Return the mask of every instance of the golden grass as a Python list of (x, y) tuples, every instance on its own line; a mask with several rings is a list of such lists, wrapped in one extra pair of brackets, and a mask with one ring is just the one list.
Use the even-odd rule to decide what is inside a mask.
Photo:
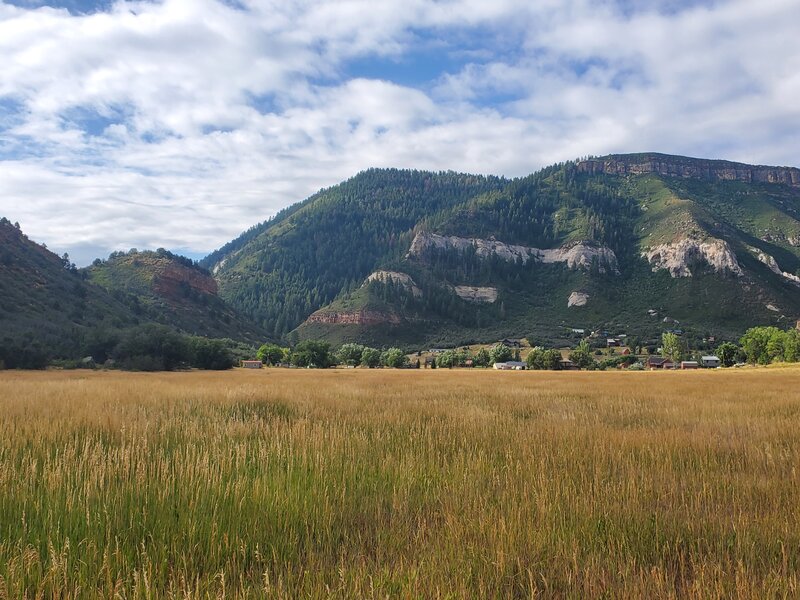
[(759, 598), (800, 596), (800, 368), (636, 373), (447, 371), (279, 370), (153, 374), (90, 372), (0, 373), (0, 598), (204, 598), (208, 597), (595, 598)]

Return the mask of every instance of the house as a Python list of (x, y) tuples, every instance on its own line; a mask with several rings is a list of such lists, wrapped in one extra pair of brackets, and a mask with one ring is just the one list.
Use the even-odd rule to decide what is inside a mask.
[(471, 359), (466, 359), (464, 363), (464, 367), (471, 368), (474, 366), (474, 361)]
[(689, 370), (698, 369), (700, 364), (696, 361), (681, 361), (680, 366), (681, 370)]
[(675, 366), (673, 362), (670, 359), (658, 356), (650, 356), (647, 360), (645, 365), (648, 369), (652, 370), (657, 369), (673, 369)]
[(571, 332), (575, 334), (585, 335), (585, 329), (577, 328), (571, 328)]
[(241, 368), (254, 369), (259, 369), (263, 366), (261, 360), (241, 360)]
[(521, 339), (511, 339), (507, 338), (500, 341), (501, 344), (507, 347), (512, 348), (521, 348), (522, 344)]
[(498, 362), (494, 363), (493, 368), (496, 370), (524, 370), (526, 366), (526, 363), (519, 361), (509, 361), (507, 362)]
[(706, 368), (717, 368), (721, 366), (721, 361), (719, 357), (711, 355), (707, 356), (702, 356), (701, 358), (702, 366)]
[(580, 370), (580, 367), (570, 360), (565, 359), (560, 361), (559, 365), (561, 370)]
[(619, 339), (615, 338), (607, 338), (607, 346), (608, 348), (615, 347), (619, 347), (621, 346), (621, 342)]
[(626, 356), (631, 354), (631, 352), (629, 348), (624, 348), (621, 354)]

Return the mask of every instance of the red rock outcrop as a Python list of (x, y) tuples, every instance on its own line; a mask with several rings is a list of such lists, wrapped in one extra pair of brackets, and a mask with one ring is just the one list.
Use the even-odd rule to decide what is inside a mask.
[(193, 269), (187, 268), (177, 264), (168, 264), (159, 269), (153, 280), (153, 289), (156, 294), (169, 299), (180, 299), (186, 287), (196, 292), (211, 295), (216, 295), (218, 290), (217, 282), (211, 277)]

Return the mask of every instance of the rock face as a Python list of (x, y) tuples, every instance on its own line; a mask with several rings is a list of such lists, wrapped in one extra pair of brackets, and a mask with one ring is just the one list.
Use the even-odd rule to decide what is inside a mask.
[(704, 266), (709, 266), (715, 273), (742, 276), (743, 272), (733, 252), (727, 242), (717, 239), (711, 239), (702, 241), (686, 238), (670, 244), (663, 244), (646, 250), (641, 254), (650, 264), (654, 272), (664, 269), (669, 271), (672, 278), (685, 277), (691, 277), (694, 269)]
[(416, 284), (412, 278), (408, 274), (396, 271), (378, 270), (369, 275), (365, 282), (365, 284), (375, 281), (386, 283), (390, 282), (401, 285), (407, 289), (411, 290), (412, 294), (416, 297), (420, 297), (422, 293), (421, 289)]
[(163, 297), (170, 299), (180, 299), (186, 289), (209, 295), (216, 295), (218, 290), (217, 283), (213, 278), (193, 269), (186, 268), (176, 264), (169, 264), (162, 267), (153, 278), (153, 291)]
[(607, 157), (582, 161), (577, 164), (578, 172), (591, 174), (632, 175), (655, 173), (660, 175), (716, 181), (720, 180), (739, 181), (749, 183), (775, 183), (800, 187), (800, 169), (792, 167), (778, 167), (754, 166), (727, 161), (694, 159), (685, 159), (656, 154), (646, 154), (621, 157)]
[(488, 258), (493, 255), (509, 262), (521, 261), (523, 264), (530, 260), (545, 263), (565, 263), (569, 269), (589, 269), (595, 260), (601, 272), (618, 272), (617, 257), (611, 249), (582, 242), (554, 249), (544, 249), (508, 244), (493, 239), (465, 238), (454, 236), (445, 236), (433, 233), (421, 232), (414, 237), (407, 256), (420, 258), (430, 251), (435, 249), (465, 251), (474, 248), (476, 255), (482, 258)]
[(455, 286), (454, 289), (455, 293), (462, 299), (470, 302), (479, 303), (492, 303), (496, 302), (498, 295), (497, 289), (492, 287), (464, 286)]
[(573, 291), (570, 295), (568, 299), (568, 308), (573, 307), (579, 307), (586, 306), (589, 299), (589, 295), (583, 292)]
[(306, 322), (310, 323), (363, 325), (398, 324), (402, 321), (399, 316), (395, 314), (370, 310), (358, 310), (360, 311), (344, 312), (318, 311), (309, 316)]
[(794, 275), (790, 273), (782, 271), (777, 262), (772, 256), (753, 248), (752, 250), (757, 254), (759, 260), (769, 268), (772, 272), (797, 285), (800, 286), (800, 276)]

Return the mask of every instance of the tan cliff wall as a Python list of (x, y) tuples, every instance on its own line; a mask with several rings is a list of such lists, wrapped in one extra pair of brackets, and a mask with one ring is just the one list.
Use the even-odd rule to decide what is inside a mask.
[(661, 175), (715, 181), (739, 181), (749, 183), (776, 183), (800, 187), (800, 169), (791, 167), (754, 166), (724, 161), (704, 160), (700, 159), (672, 160), (668, 157), (650, 156), (618, 158), (611, 157), (585, 160), (577, 163), (577, 168), (580, 173), (619, 175), (637, 175), (655, 173)]

